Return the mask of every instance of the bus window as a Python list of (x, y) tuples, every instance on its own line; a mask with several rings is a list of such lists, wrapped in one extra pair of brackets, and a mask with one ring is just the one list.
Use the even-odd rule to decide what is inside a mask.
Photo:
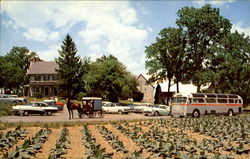
[(172, 103), (186, 103), (187, 101), (187, 97), (173, 97), (172, 99)]
[(238, 99), (235, 99), (235, 103), (238, 103)]
[(210, 99), (212, 98), (208, 99), (210, 98), (206, 99), (206, 102), (209, 103), (216, 103), (216, 100), (214, 99)]
[(233, 99), (229, 99), (229, 103), (234, 103), (234, 100)]
[(204, 103), (204, 99), (200, 98), (193, 98), (193, 102), (196, 103)]
[(218, 103), (227, 103), (227, 99), (217, 99)]
[(242, 103), (242, 100), (239, 100), (239, 103)]

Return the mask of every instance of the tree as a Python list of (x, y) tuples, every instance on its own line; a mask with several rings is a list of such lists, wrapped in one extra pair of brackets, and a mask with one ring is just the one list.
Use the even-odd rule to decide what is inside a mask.
[(88, 65), (88, 59), (85, 58), (83, 59), (76, 55), (77, 51), (76, 45), (69, 34), (67, 34), (67, 35), (63, 41), (60, 50), (58, 50), (59, 54), (59, 57), (55, 59), (56, 63), (59, 65), (59, 69), (55, 70), (58, 72), (58, 78), (60, 82), (61, 80), (60, 88), (66, 90), (66, 97), (67, 97), (69, 101), (78, 93), (79, 87), (81, 87), (82, 89), (81, 83), (81, 79), (84, 74), (86, 74), (86, 71), (85, 66)]
[(90, 64), (90, 70), (86, 76), (86, 88), (88, 95), (93, 96), (100, 96), (105, 99), (109, 100), (113, 102), (118, 102), (119, 98), (125, 98), (132, 97), (133, 92), (136, 90), (137, 83), (135, 77), (134, 77), (127, 71), (125, 66), (121, 63), (119, 62), (117, 58), (111, 55), (107, 56), (103, 56), (99, 58), (94, 62)]
[[(25, 47), (13, 47), (5, 56), (1, 56), (0, 61), (0, 73), (1, 77), (0, 79), (3, 87), (10, 92), (13, 91), (17, 94), (18, 94), (25, 84), (28, 83), (28, 78), (26, 74), (27, 70), (29, 67), (31, 59), (35, 56), (35, 53), (30, 53), (30, 51)], [(39, 58), (37, 55), (36, 53), (36, 57)]]
[[(184, 73), (187, 69), (185, 64), (187, 59), (185, 59), (185, 47), (186, 43), (184, 38), (183, 37), (182, 31), (181, 29), (171, 28), (166, 28), (159, 32), (159, 37), (156, 38), (156, 42), (147, 47), (145, 51), (147, 60), (146, 61), (146, 67), (148, 70), (148, 74), (152, 76), (151, 77), (148, 82), (154, 82), (158, 81), (159, 82), (163, 80), (168, 79), (169, 83), (168, 84), (168, 92), (170, 92), (170, 88), (173, 80), (177, 85), (177, 90), (179, 93), (179, 87), (178, 83), (186, 78), (185, 73)], [(167, 98), (167, 103), (169, 99), (170, 98)]]
[(211, 5), (206, 5), (201, 8), (185, 7), (179, 10), (177, 14), (179, 18), (178, 18), (176, 22), (179, 27), (184, 31), (185, 38), (187, 42), (186, 50), (187, 56), (189, 60), (189, 65), (191, 72), (189, 73), (193, 76), (190, 76), (196, 86), (197, 84), (197, 92), (200, 92), (201, 85), (207, 82), (206, 79), (204, 82), (202, 76), (200, 76), (202, 73), (207, 71), (205, 63), (209, 54), (211, 53), (211, 46), (214, 45), (219, 44), (220, 40), (224, 37), (229, 33), (231, 28), (231, 24), (229, 20), (221, 16), (220, 17), (220, 12), (218, 8), (212, 8)]
[(243, 34), (240, 34), (236, 31), (235, 33), (231, 33), (227, 36), (222, 39), (220, 45), (214, 47), (214, 54), (210, 59), (209, 68), (211, 73), (210, 80), (213, 87), (210, 91), (223, 93), (232, 93), (237, 94), (243, 97), (244, 104), (247, 105), (250, 101), (250, 39)]
[(164, 104), (161, 92), (161, 87), (158, 83), (157, 85), (155, 95), (155, 99), (154, 104)]

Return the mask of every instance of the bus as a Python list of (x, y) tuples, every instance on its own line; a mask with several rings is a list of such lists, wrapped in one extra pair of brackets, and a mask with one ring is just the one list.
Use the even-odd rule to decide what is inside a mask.
[(243, 101), (241, 97), (237, 95), (233, 94), (219, 94), (197, 93), (176, 93), (171, 100), (171, 115), (174, 117), (184, 117), (189, 116), (198, 117), (201, 115), (217, 115), (222, 114), (230, 116), (232, 116), (242, 112), (243, 105)]

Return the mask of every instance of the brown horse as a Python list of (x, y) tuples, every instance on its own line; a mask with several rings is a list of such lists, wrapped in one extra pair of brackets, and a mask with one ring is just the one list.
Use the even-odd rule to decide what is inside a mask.
[(67, 103), (67, 107), (69, 114), (69, 119), (73, 118), (73, 110), (77, 110), (79, 114), (82, 114), (81, 104), (71, 103), (69, 100)]

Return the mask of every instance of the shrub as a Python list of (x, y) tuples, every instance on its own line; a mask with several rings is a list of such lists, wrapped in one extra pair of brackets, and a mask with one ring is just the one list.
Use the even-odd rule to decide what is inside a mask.
[(12, 114), (12, 108), (11, 104), (4, 103), (0, 103), (0, 116), (7, 116)]

